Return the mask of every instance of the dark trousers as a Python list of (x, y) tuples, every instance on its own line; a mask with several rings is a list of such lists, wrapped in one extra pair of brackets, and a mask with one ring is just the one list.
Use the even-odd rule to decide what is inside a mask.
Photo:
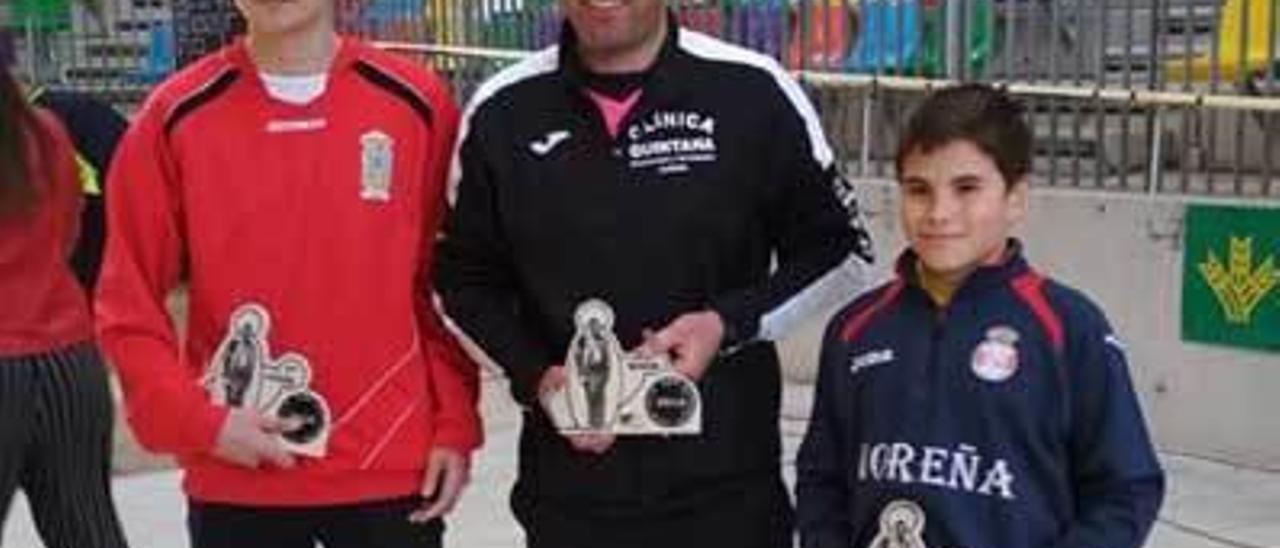
[(113, 410), (105, 368), (95, 348), (86, 343), (45, 354), (0, 358), (0, 529), (16, 489), (22, 489), (29, 500), (36, 528), (48, 548), (114, 548), (127, 546), (110, 495), (110, 463)]
[(273, 508), (204, 503), (192, 500), (189, 504), (188, 526), (193, 548), (315, 548), (317, 541), (327, 548), (440, 548), (444, 526), (441, 520), (420, 524), (408, 522), (408, 516), (423, 503), (419, 496), (386, 501), (312, 508)]
[(669, 507), (623, 517), (604, 515), (588, 507), (569, 508), (542, 501), (525, 500), (518, 492), (513, 495), (512, 504), (517, 518), (525, 530), (527, 548), (788, 548), (793, 546), (793, 511), (782, 482), (763, 482), (707, 498), (697, 503), (679, 508)]

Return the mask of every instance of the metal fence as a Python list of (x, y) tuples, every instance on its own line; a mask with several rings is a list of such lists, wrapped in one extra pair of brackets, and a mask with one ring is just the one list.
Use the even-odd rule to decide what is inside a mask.
[[(1053, 186), (1280, 199), (1280, 183), (1273, 182), (1280, 142), (1276, 0), (673, 0), (684, 25), (770, 54), (801, 74), (824, 116), (832, 138), (852, 172), (869, 177), (889, 177), (897, 127), (927, 90), (952, 80), (999, 82), (1023, 97), (1036, 133), (1036, 178)], [(98, 10), (85, 8), (84, 0), (6, 0), (0, 19), (19, 33), (21, 68), (35, 79), (96, 91), (126, 103), (134, 101), (182, 61), (235, 31), (228, 0), (102, 0)], [(417, 55), (449, 74), (463, 95), (483, 77), (522, 53), (553, 43), (559, 32), (558, 0), (338, 0), (345, 30), (381, 40), (386, 47)]]

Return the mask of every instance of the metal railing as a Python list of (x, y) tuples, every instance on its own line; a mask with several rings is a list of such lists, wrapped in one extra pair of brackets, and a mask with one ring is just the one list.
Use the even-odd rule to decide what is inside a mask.
[[(1280, 184), (1273, 183), (1280, 130), (1276, 0), (672, 0), (684, 25), (770, 54), (801, 74), (823, 113), (834, 142), (853, 172), (869, 177), (890, 177), (895, 130), (928, 89), (953, 81), (988, 81), (1004, 85), (1023, 98), (1036, 133), (1036, 177), (1048, 185), (1142, 192), (1280, 198)], [(6, 0), (0, 21), (18, 32), (21, 66), (32, 78), (111, 95), (123, 102), (135, 101), (177, 64), (221, 41), (236, 28), (228, 0), (101, 0), (96, 15), (81, 5), (88, 0)], [(477, 81), (524, 52), (555, 42), (559, 25), (558, 0), (339, 0), (344, 28), (421, 57), (449, 75), (464, 95)]]

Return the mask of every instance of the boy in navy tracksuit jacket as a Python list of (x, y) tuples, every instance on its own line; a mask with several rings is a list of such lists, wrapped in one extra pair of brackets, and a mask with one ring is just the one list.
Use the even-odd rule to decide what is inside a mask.
[(812, 420), (798, 459), (798, 519), (803, 547), (1024, 548), (1141, 547), (1162, 501), (1164, 483), (1129, 376), (1123, 346), (1096, 305), (1079, 292), (1042, 276), (1028, 265), (1010, 231), (1025, 212), (1031, 136), (1017, 105), (1002, 93), (982, 85), (966, 85), (935, 93), (912, 118), (898, 153), (902, 224), (910, 247), (898, 260), (896, 280), (862, 296), (834, 318), (825, 334)]

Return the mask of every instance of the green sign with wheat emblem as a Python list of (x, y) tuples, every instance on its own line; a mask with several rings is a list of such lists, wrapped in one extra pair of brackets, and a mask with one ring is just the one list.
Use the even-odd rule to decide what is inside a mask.
[(1280, 351), (1280, 209), (1192, 205), (1188, 207), (1185, 234), (1182, 305), (1182, 335), (1184, 340), (1276, 351)]

